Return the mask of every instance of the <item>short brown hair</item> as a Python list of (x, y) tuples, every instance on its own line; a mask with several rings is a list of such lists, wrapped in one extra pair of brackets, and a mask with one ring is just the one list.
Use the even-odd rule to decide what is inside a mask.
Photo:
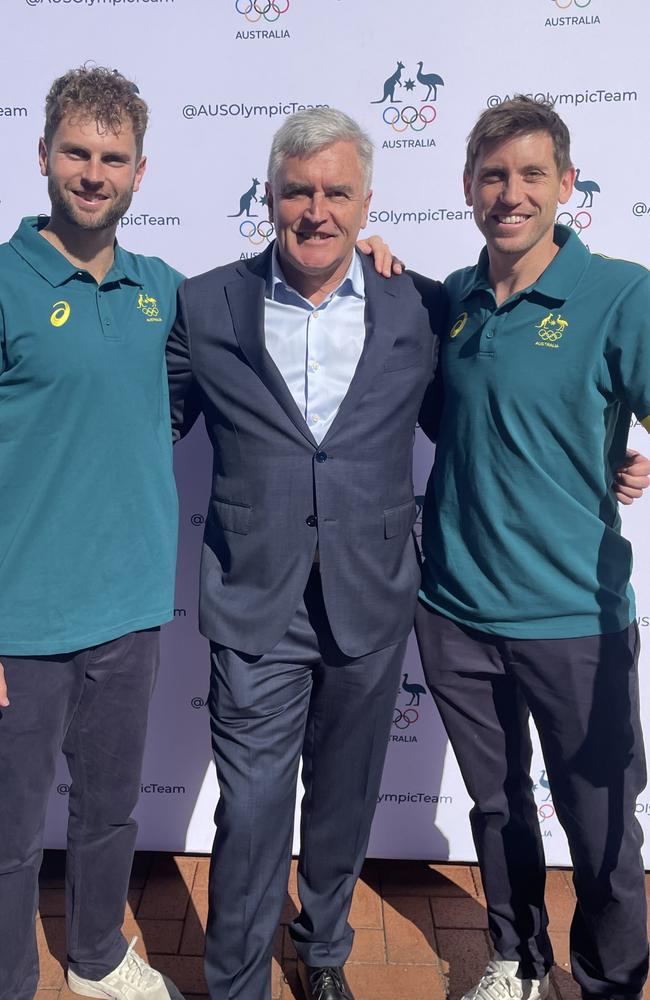
[(570, 136), (567, 126), (554, 110), (551, 101), (538, 101), (517, 93), (513, 98), (502, 102), (494, 107), (487, 108), (480, 116), (468, 137), (465, 170), (465, 174), (471, 178), (477, 160), (486, 146), (491, 146), (519, 135), (539, 131), (548, 133), (553, 141), (554, 157), (559, 174), (563, 174), (571, 167), (570, 146)]
[(105, 67), (84, 66), (69, 71), (54, 81), (46, 98), (44, 137), (48, 149), (53, 136), (61, 121), (71, 113), (76, 113), (93, 120), (104, 130), (117, 133), (126, 118), (132, 123), (138, 158), (142, 152), (143, 140), (148, 121), (148, 109), (146, 103), (139, 95), (136, 85), (114, 70)]

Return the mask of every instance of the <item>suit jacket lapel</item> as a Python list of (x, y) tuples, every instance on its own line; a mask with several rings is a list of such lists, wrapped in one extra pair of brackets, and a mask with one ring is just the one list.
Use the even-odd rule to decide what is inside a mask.
[(380, 374), (401, 324), (400, 313), (400, 302), (395, 283), (376, 273), (371, 260), (362, 256), (365, 287), (365, 325), (366, 329), (364, 347), (351, 383), (332, 424), (321, 444), (323, 447), (340, 422), (350, 418), (355, 408)]
[(275, 398), (297, 429), (314, 448), (316, 443), (282, 376), (265, 347), (264, 332), (264, 304), (267, 275), (270, 271), (272, 246), (251, 261), (243, 262), (240, 270), (241, 278), (227, 284), (225, 290), (237, 340), (250, 365)]

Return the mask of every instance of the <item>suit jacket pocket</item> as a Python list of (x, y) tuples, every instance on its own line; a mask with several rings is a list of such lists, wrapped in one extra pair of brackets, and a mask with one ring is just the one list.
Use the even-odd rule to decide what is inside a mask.
[(414, 349), (403, 351), (393, 351), (383, 366), (383, 372), (389, 372), (396, 371), (412, 367), (423, 362), (423, 350), (421, 346)]
[(223, 530), (245, 535), (249, 532), (252, 508), (248, 505), (240, 503), (217, 499), (213, 499), (211, 503), (216, 519), (221, 526)]
[(384, 510), (384, 531), (386, 539), (398, 536), (406, 536), (413, 526), (416, 518), (416, 508), (415, 501), (412, 499), (404, 503)]

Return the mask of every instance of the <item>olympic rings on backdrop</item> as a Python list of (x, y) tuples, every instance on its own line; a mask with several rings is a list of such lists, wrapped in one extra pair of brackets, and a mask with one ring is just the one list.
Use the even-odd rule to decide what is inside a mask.
[(241, 235), (249, 240), (252, 245), (260, 245), (265, 242), (269, 242), (274, 233), (274, 225), (268, 220), (263, 220), (256, 224), (251, 219), (241, 221), (239, 228)]
[(588, 6), (591, 2), (591, 0), (553, 0), (557, 7), (562, 10), (568, 9), (572, 4), (579, 8), (584, 8)]
[(580, 210), (574, 215), (567, 211), (560, 212), (556, 218), (556, 222), (567, 226), (575, 230), (580, 233), (591, 225), (592, 217), (590, 213), (584, 210)]
[(290, 4), (290, 0), (235, 0), (235, 8), (238, 13), (244, 16), (249, 23), (257, 23), (262, 17), (268, 22), (274, 22), (289, 9)]
[(393, 718), (393, 725), (398, 729), (402, 730), (406, 729), (417, 721), (419, 717), (419, 714), (415, 708), (407, 708), (403, 711), (395, 707)]
[(397, 132), (404, 132), (409, 127), (414, 131), (421, 131), (434, 121), (436, 117), (436, 108), (429, 104), (424, 104), (420, 109), (409, 105), (400, 110), (393, 106), (385, 108), (383, 112), (383, 120)]

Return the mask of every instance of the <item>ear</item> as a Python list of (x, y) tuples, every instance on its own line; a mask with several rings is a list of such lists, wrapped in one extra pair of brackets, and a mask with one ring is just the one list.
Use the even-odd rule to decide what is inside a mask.
[(365, 198), (363, 207), (362, 220), (360, 226), (361, 229), (365, 228), (367, 224), (369, 207), (373, 193), (372, 190), (369, 190)]
[(268, 212), (269, 221), (274, 222), (273, 213), (273, 195), (272, 188), (269, 182), (267, 180), (265, 183), (265, 191), (266, 201)]
[(133, 186), (133, 192), (137, 192), (139, 189), (141, 181), (146, 169), (147, 161), (145, 156), (142, 156), (136, 168)]
[(463, 178), (463, 188), (465, 197), (465, 201), (467, 205), (471, 207), (473, 203), (471, 191), (471, 177), (464, 171)]
[(38, 156), (40, 171), (43, 177), (48, 175), (48, 154), (45, 142), (44, 137), (40, 137), (38, 147)]
[(561, 179), (558, 200), (559, 204), (565, 204), (570, 198), (573, 192), (576, 173), (575, 169), (572, 165), (564, 174)]

